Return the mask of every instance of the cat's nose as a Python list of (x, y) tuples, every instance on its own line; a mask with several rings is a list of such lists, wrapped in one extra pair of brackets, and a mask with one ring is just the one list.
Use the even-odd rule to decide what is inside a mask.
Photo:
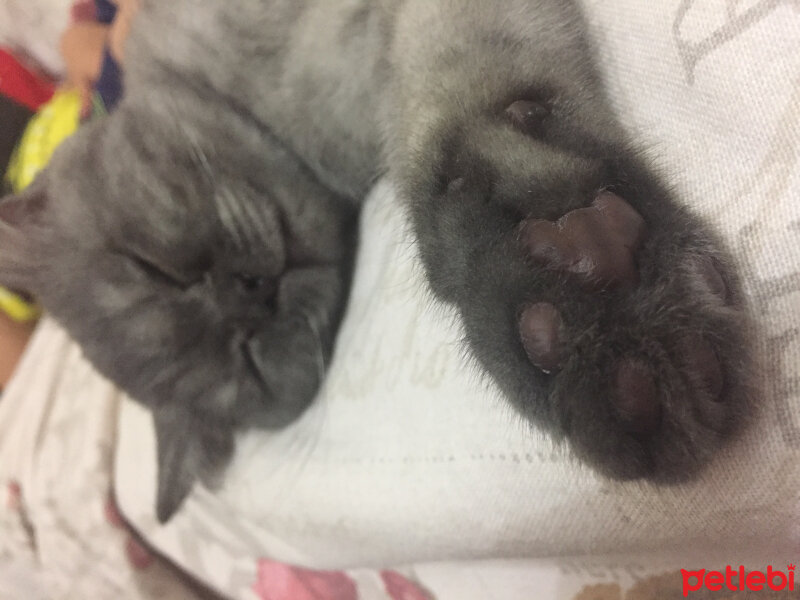
[(238, 294), (246, 304), (251, 304), (255, 308), (267, 308), (274, 312), (274, 305), (277, 292), (277, 280), (259, 275), (255, 275), (247, 273), (237, 273), (234, 277), (233, 285), (236, 286)]
[(244, 293), (249, 294), (256, 293), (263, 288), (266, 283), (266, 278), (260, 276), (243, 273), (239, 273), (234, 276), (239, 287)]

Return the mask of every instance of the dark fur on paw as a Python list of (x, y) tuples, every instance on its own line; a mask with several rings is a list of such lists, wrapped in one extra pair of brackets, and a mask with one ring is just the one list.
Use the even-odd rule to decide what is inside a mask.
[[(710, 248), (687, 252), (674, 267), (650, 264), (647, 278), (640, 277), (638, 264), (654, 260), (644, 250), (648, 231), (658, 224), (647, 225), (644, 218), (619, 195), (605, 191), (586, 208), (571, 210), (554, 223), (537, 219), (523, 220), (518, 237), (532, 267), (563, 278), (574, 294), (557, 302), (528, 304), (520, 309), (519, 338), (532, 365), (551, 377), (549, 385), (558, 400), (563, 428), (577, 451), (608, 474), (621, 478), (644, 477), (668, 480), (680, 479), (696, 471), (716, 444), (730, 431), (741, 410), (733, 357), (737, 351), (731, 329), (738, 319), (727, 282)], [(594, 376), (596, 387), (585, 391), (577, 379)], [(600, 456), (598, 448), (610, 454)]]
[(499, 119), (476, 114), (473, 122), (444, 123), (435, 156), (444, 156), (439, 174), (449, 185), (433, 185), (433, 200), (413, 205), (422, 251), (434, 291), (461, 308), (471, 350), (524, 416), (565, 438), (579, 457), (602, 473), (617, 479), (645, 478), (657, 482), (678, 482), (694, 475), (743, 421), (751, 404), (746, 310), (735, 272), (719, 241), (699, 219), (680, 206), (616, 128), (605, 123), (576, 132), (555, 106), (531, 101), (514, 101)]

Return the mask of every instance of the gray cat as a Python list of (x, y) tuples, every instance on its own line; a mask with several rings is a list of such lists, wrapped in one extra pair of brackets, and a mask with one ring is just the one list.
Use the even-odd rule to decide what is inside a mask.
[(28, 192), (0, 203), (0, 282), (33, 293), (75, 338), (98, 369), (154, 412), (159, 460), (158, 518), (169, 519), (198, 478), (211, 483), (231, 456), (235, 429), (284, 426), (302, 412), (320, 384), (346, 297), (356, 241), (354, 224), (359, 204), (378, 177), (388, 174), (408, 208), (432, 290), (461, 311), (470, 350), (524, 417), (570, 444), (576, 455), (608, 477), (670, 483), (688, 479), (710, 460), (716, 449), (744, 420), (751, 403), (746, 313), (738, 279), (716, 235), (680, 203), (627, 137), (603, 93), (578, 5), (568, 0), (225, 0), (144, 0), (126, 49), (126, 93), (117, 113), (85, 128), (66, 143)]

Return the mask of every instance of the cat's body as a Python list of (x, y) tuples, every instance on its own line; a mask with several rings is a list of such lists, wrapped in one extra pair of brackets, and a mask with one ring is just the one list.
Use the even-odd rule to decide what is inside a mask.
[(680, 207), (633, 149), (604, 97), (577, 5), (565, 0), (380, 0), (229, 0), (225, 2), (144, 0), (126, 49), (126, 96), (115, 114), (69, 140), (43, 177), (19, 200), (0, 205), (0, 282), (34, 292), (75, 337), (98, 368), (154, 411), (159, 444), (159, 517), (168, 518), (198, 477), (217, 473), (232, 452), (232, 430), (250, 426), (280, 427), (304, 409), (318, 387), (345, 298), (355, 242), (353, 224), (357, 207), (378, 176), (389, 175), (408, 206), (433, 292), (460, 308), (473, 354), (522, 414), (557, 437), (565, 437), (579, 456), (610, 477), (677, 481), (704, 465), (745, 413), (748, 384), (742, 297), (723, 251), (701, 223)]

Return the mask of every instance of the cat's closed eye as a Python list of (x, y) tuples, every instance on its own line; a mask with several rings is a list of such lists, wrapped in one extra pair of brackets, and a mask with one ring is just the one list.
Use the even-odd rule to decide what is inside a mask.
[(203, 272), (194, 270), (190, 271), (175, 269), (165, 263), (158, 263), (152, 259), (147, 258), (141, 255), (133, 253), (120, 253), (129, 261), (151, 281), (179, 288), (185, 290), (202, 280)]

